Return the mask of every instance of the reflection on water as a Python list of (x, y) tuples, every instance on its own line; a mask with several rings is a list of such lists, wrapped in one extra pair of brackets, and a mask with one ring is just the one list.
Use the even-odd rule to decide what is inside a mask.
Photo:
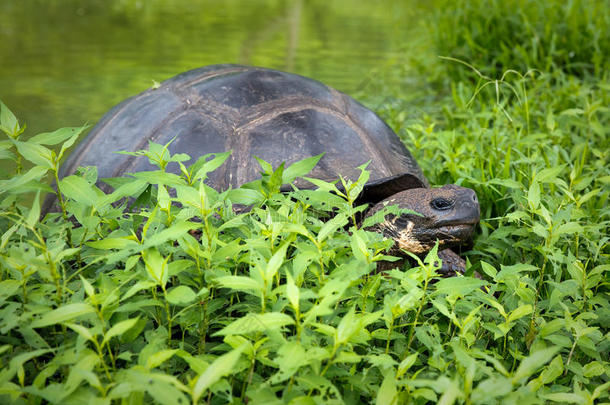
[(241, 63), (277, 68), (313, 77), (348, 93), (353, 93), (373, 69), (402, 57), (413, 23), (413, 1), (327, 0), (183, 0), (70, 0), (54, 1), (32, 0), (0, 0), (0, 98), (28, 125), (30, 134), (62, 126), (95, 123), (109, 108), (123, 99), (184, 70), (215, 63)]

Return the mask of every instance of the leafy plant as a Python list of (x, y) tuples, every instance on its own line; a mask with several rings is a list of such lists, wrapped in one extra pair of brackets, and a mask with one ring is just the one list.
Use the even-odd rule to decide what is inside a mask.
[[(148, 157), (159, 169), (108, 181), (114, 191), (105, 194), (98, 186), (97, 170), (88, 167), (60, 180), (56, 174), (63, 155), (84, 128), (68, 128), (23, 139), (24, 127), (3, 103), (0, 107), (0, 129), (8, 136), (0, 144), (0, 158), (14, 162), (15, 171), (0, 178), (0, 403), (151, 403), (376, 403), (380, 404), (425, 403), (604, 403), (610, 401), (609, 327), (610, 191), (610, 84), (595, 63), (605, 43), (579, 41), (591, 32), (590, 27), (565, 41), (584, 43), (577, 56), (587, 65), (563, 64), (564, 48), (547, 48), (532, 60), (514, 42), (525, 20), (544, 28), (541, 39), (558, 38), (561, 30), (601, 23), (607, 12), (594, 3), (584, 16), (573, 15), (582, 2), (567, 3), (557, 11), (525, 1), (532, 9), (505, 9), (511, 5), (476, 12), (472, 5), (459, 3), (468, 19), (460, 26), (449, 24), (442, 9), (431, 23), (437, 39), (453, 33), (504, 44), (494, 52), (473, 53), (477, 48), (442, 54), (463, 58), (465, 64), (421, 57), (432, 73), (454, 68), (450, 94), (437, 94), (438, 77), (417, 77), (419, 93), (407, 99), (400, 90), (376, 82), (387, 96), (377, 110), (401, 136), (433, 184), (457, 183), (475, 189), (482, 207), (480, 231), (467, 257), (467, 275), (446, 279), (439, 277), (437, 251), (384, 274), (375, 271), (391, 243), (358, 223), (357, 196), (369, 176), (364, 166), (357, 182), (310, 180), (318, 189), (280, 192), (280, 187), (308, 174), (319, 157), (275, 168), (260, 160), (262, 179), (222, 193), (205, 185), (207, 175), (222, 164), (228, 153), (203, 156), (187, 168), (185, 155), (170, 155), (167, 146), (151, 143), (148, 150), (135, 152)], [(54, 197), (58, 212), (43, 212), (42, 201)], [(504, 71), (527, 72), (521, 65), (541, 70), (535, 76)], [(479, 35), (476, 27), (499, 27)], [(507, 21), (496, 19), (499, 10), (508, 13)], [(539, 12), (550, 16), (539, 21), (531, 18)], [(178, 174), (167, 172), (169, 166), (179, 167)], [(595, 33), (602, 39), (608, 30)]]
[[(478, 241), (474, 252), (488, 252), (476, 264), (489, 281), (468, 277), (440, 279), (435, 249), (414, 267), (376, 275), (375, 266), (390, 245), (378, 235), (358, 228), (351, 220), (363, 207), (352, 206), (367, 177), (366, 170), (356, 183), (343, 183), (342, 188), (310, 178), (320, 188), (281, 194), (279, 185), (308, 173), (319, 157), (275, 170), (261, 160), (262, 180), (220, 193), (204, 184), (208, 172), (220, 166), (228, 154), (201, 157), (191, 168), (182, 166), (185, 156), (171, 156), (166, 147), (152, 143), (148, 151), (139, 151), (159, 166), (159, 170), (133, 174), (132, 181), (114, 181), (116, 189), (108, 195), (97, 188), (95, 169), (59, 180), (58, 197), (63, 213), (49, 213), (39, 222), (43, 175), (50, 172), (55, 178), (55, 166), (34, 153), (47, 156), (40, 146), (51, 134), (5, 148), (31, 162), (40, 175), (17, 187), (12, 179), (2, 182), (2, 282), (2, 394), (5, 401), (18, 403), (37, 398), (53, 403), (148, 401), (148, 397), (159, 403), (236, 402), (344, 403), (375, 400), (379, 403), (436, 401), (541, 400), (559, 401), (604, 398), (608, 385), (601, 382), (609, 366), (598, 349), (605, 333), (596, 313), (608, 309), (607, 296), (599, 293), (607, 265), (583, 264), (571, 252), (557, 257), (565, 232), (584, 232), (586, 227), (559, 215), (555, 233), (532, 233), (542, 262), (519, 263), (518, 256), (492, 256), (503, 241), (495, 231)], [(493, 189), (514, 185), (513, 201), (523, 198), (533, 231), (547, 217), (533, 185), (521, 198), (517, 180), (484, 183)], [(556, 192), (567, 193), (568, 185), (554, 180), (563, 168), (537, 171), (531, 184), (556, 186)], [(519, 234), (511, 220), (525, 218), (515, 209), (502, 227)], [(20, 205), (22, 194), (35, 190), (36, 195), (30, 208)], [(181, 176), (165, 172), (169, 162), (179, 163)], [(580, 384), (578, 392), (558, 388), (570, 381)], [(232, 204), (252, 205), (251, 211), (235, 213)], [(140, 209), (130, 210), (131, 196), (139, 196)], [(514, 251), (527, 249), (527, 242), (515, 243)], [(52, 136), (72, 140), (61, 129)], [(468, 180), (479, 188), (484, 184), (474, 176)], [(493, 227), (493, 217), (483, 224), (484, 230)]]
[[(435, 8), (436, 18), (430, 18), (428, 22), (437, 54), (461, 59), (481, 68), (486, 75), (496, 77), (511, 69), (522, 72), (534, 69), (546, 72), (557, 70), (582, 77), (593, 76), (602, 77), (609, 69), (607, 56), (610, 51), (610, 10), (603, 1), (573, 1), (565, 2), (554, 0), (541, 2), (533, 0), (511, 0), (507, 1), (491, 0), (460, 1), (456, 2), (442, 0)], [(468, 72), (456, 66), (447, 66), (447, 71), (454, 81), (469, 80)]]

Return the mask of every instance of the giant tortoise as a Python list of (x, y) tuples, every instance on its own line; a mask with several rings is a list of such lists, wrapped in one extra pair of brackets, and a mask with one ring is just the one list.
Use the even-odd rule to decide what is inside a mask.
[[(389, 215), (375, 228), (396, 241), (392, 252), (400, 254), (403, 249), (422, 256), (438, 241), (440, 250), (463, 244), (469, 240), (479, 219), (479, 205), (474, 190), (454, 185), (431, 188), (416, 161), (397, 136), (377, 115), (348, 96), (313, 79), (270, 69), (237, 65), (213, 65), (185, 72), (165, 81), (158, 86), (126, 100), (109, 111), (78, 146), (62, 167), (61, 176), (72, 174), (80, 166), (97, 165), (99, 177), (111, 177), (154, 168), (146, 157), (111, 153), (118, 150), (133, 151), (144, 149), (150, 140), (163, 145), (174, 139), (170, 146), (171, 153), (186, 153), (195, 159), (203, 154), (233, 150), (231, 157), (206, 180), (207, 184), (219, 190), (237, 187), (258, 177), (260, 168), (254, 156), (259, 157), (276, 167), (284, 161), (288, 165), (309, 156), (325, 154), (309, 176), (333, 182), (341, 175), (354, 181), (361, 172), (356, 168), (369, 160), (370, 179), (362, 191), (361, 200), (372, 204), (371, 213), (388, 203), (413, 210), (423, 215)], [(461, 268), (464, 262), (446, 249), (441, 256), (450, 267)], [(313, 184), (298, 178), (294, 184), (300, 188), (312, 188)]]

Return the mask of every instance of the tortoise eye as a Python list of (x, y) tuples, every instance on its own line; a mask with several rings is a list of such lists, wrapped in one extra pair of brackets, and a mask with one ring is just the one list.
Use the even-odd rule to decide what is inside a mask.
[(430, 204), (434, 209), (439, 210), (447, 210), (453, 207), (454, 203), (454, 202), (441, 197), (433, 199)]

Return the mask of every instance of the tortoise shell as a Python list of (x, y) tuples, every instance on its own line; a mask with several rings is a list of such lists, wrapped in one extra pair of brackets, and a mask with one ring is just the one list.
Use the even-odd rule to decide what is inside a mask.
[[(253, 156), (261, 158), (276, 167), (285, 161), (287, 165), (310, 156), (326, 153), (309, 176), (332, 182), (341, 175), (352, 180), (357, 179), (360, 173), (357, 167), (369, 161), (370, 179), (364, 191), (367, 200), (378, 201), (404, 189), (429, 186), (415, 160), (394, 132), (377, 115), (348, 96), (315, 80), (301, 76), (269, 69), (236, 65), (214, 65), (189, 71), (164, 81), (161, 85), (126, 100), (109, 111), (78, 146), (62, 167), (61, 176), (72, 174), (80, 166), (97, 166), (100, 178), (121, 176), (127, 173), (155, 169), (146, 157), (111, 153), (120, 150), (135, 151), (147, 148), (149, 141), (165, 144), (175, 137), (169, 148), (171, 153), (185, 153), (192, 157), (191, 164), (203, 154), (233, 150), (230, 158), (207, 179), (206, 183), (218, 190), (234, 188), (260, 177), (260, 166)], [(298, 178), (294, 184), (302, 188), (311, 188), (311, 183)], [(167, 171), (178, 172), (178, 167), (170, 164)]]

